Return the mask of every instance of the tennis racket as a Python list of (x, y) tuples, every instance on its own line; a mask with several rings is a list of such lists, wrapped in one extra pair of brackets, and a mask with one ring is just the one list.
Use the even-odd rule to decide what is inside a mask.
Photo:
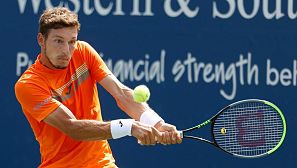
[[(248, 99), (233, 103), (224, 108), (211, 118), (208, 120), (200, 124), (190, 128), (180, 131), (182, 139), (192, 139), (206, 142), (232, 155), (245, 158), (256, 158), (271, 154), (279, 148), (284, 140), (286, 133), (286, 124), (284, 116), (278, 107), (272, 103), (264, 100), (252, 99)], [(188, 134), (193, 131), (209, 124), (211, 124), (211, 134), (212, 140), (209, 140)]]

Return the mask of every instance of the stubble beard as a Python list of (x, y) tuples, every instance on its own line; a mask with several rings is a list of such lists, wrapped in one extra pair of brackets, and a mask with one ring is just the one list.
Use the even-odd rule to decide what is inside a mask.
[(47, 55), (46, 45), (44, 49), (44, 54), (48, 61), (51, 65), (52, 66), (57, 69), (66, 69), (67, 67), (68, 66), (63, 67), (65, 66), (54, 65), (50, 59)]

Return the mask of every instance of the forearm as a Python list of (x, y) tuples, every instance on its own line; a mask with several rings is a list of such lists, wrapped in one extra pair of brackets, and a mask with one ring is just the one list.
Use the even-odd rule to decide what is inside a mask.
[(131, 135), (131, 130), (134, 120), (130, 119), (125, 119), (113, 120), (109, 122), (106, 122), (94, 120), (78, 120), (68, 108), (63, 105), (61, 105), (56, 109), (42, 121), (56, 128), (68, 136), (74, 139), (82, 141), (85, 140), (104, 140), (112, 138), (117, 139), (115, 138), (120, 138), (124, 136)]
[(136, 128), (135, 123), (136, 125), (135, 120), (131, 119), (121, 119), (113, 120), (109, 122), (101, 122), (94, 120), (72, 120), (71, 118), (71, 126), (68, 127), (65, 132), (66, 134), (74, 139), (82, 141), (101, 140), (112, 139), (110, 138), (117, 139), (126, 136), (131, 136), (131, 135), (133, 124)]
[[(132, 118), (138, 121), (140, 121), (146, 124), (153, 125), (157, 124), (157, 122), (162, 120), (149, 106), (147, 103), (138, 103), (133, 100), (133, 90), (124, 85), (117, 79), (112, 75), (109, 75), (103, 79), (100, 83), (115, 99), (120, 109), (122, 110)], [(143, 114), (147, 114), (148, 115), (143, 115)]]
[(133, 100), (132, 91), (132, 90), (128, 88), (123, 88), (125, 89), (122, 89), (123, 94), (121, 96), (116, 98), (118, 106), (124, 111), (131, 117), (143, 123), (153, 126), (157, 126), (159, 123), (164, 121), (158, 114), (151, 109), (147, 103), (138, 103)]
[(119, 108), (126, 113), (132, 118), (139, 121), (141, 114), (145, 111), (149, 109), (149, 107), (147, 103), (138, 103), (134, 102), (132, 94), (133, 94), (133, 91), (129, 88), (121, 83), (117, 78), (112, 75), (109, 75), (103, 79), (100, 83), (115, 99)]
[(81, 120), (71, 119), (69, 122), (68, 128), (64, 131), (67, 135), (74, 139), (79, 140), (89, 141), (90, 140), (102, 140), (111, 139), (112, 137), (110, 129), (110, 122), (102, 122), (94, 120)]
[(126, 87), (122, 89), (122, 92), (124, 93), (115, 96), (116, 101), (119, 108), (126, 113), (131, 117), (138, 121), (139, 121), (142, 114), (144, 112), (151, 109), (147, 103), (136, 103), (133, 99), (133, 95), (132, 97), (133, 92), (130, 88)]

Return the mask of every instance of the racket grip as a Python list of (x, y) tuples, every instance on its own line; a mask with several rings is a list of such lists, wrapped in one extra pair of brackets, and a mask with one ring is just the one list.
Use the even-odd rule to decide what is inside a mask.
[(178, 131), (178, 133), (179, 133), (181, 138), (183, 138), (183, 131)]

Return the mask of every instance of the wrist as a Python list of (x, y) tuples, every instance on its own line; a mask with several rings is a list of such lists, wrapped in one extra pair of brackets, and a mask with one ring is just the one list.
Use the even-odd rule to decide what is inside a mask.
[(117, 139), (125, 136), (131, 136), (131, 133), (132, 125), (135, 120), (133, 119), (118, 119), (116, 120), (112, 120), (110, 124), (110, 128), (111, 134), (113, 139)]
[(140, 117), (140, 122), (151, 126), (156, 126), (156, 124), (158, 124), (162, 122), (164, 122), (164, 121), (157, 113), (150, 109), (148, 110), (147, 110), (143, 113), (142, 114)]

